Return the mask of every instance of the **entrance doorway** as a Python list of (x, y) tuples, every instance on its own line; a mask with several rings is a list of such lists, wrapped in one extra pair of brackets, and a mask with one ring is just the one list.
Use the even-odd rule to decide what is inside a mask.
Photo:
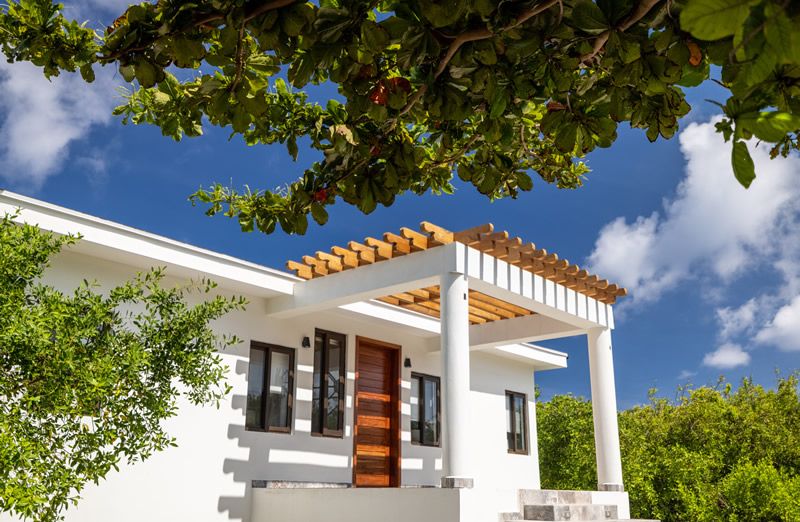
[(356, 347), (355, 409), (354, 438), (353, 483), (355, 487), (400, 487), (400, 346), (363, 338), (357, 336)]

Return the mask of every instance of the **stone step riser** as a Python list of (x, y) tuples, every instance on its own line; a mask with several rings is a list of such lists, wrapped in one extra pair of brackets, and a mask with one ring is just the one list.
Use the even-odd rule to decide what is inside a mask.
[(537, 505), (523, 505), (523, 519), (537, 521), (596, 521), (609, 520), (618, 518), (618, 513), (617, 506), (613, 505), (587, 504), (541, 504)]
[(588, 491), (556, 490), (520, 490), (520, 505), (566, 504), (592, 504), (592, 493)]

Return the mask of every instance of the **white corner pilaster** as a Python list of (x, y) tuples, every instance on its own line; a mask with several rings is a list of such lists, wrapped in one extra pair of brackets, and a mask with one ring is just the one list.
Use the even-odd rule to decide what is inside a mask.
[(473, 480), (469, 472), (469, 435), (472, 431), (469, 425), (470, 366), (468, 300), (468, 281), (465, 273), (447, 272), (440, 276), (441, 302), (441, 357), (443, 417), (442, 422), (442, 487), (473, 487)]
[(595, 441), (598, 483), (598, 491), (623, 491), (623, 485), (617, 414), (611, 335), (610, 328), (594, 328), (587, 331)]

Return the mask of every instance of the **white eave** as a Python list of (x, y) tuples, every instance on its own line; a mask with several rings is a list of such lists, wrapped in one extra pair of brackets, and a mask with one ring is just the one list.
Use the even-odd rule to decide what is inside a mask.
[(300, 279), (291, 274), (218, 253), (110, 221), (41, 201), (4, 190), (0, 190), (0, 212), (12, 213), (21, 208), (21, 220), (58, 234), (80, 234), (84, 237), (77, 244), (70, 247), (69, 251), (88, 255), (124, 265), (143, 266), (167, 266), (166, 273), (178, 277), (195, 278), (199, 275), (209, 277), (223, 287), (264, 297), (292, 294), (294, 285)]

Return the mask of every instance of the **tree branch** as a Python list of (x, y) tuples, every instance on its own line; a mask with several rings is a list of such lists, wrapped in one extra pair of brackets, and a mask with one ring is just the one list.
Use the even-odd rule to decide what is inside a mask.
[(729, 60), (731, 64), (742, 64), (736, 57), (736, 53), (754, 37), (766, 27), (770, 23), (776, 19), (781, 14), (782, 14), (788, 5), (790, 0), (784, 0), (779, 9), (775, 13), (742, 39), (742, 41), (729, 52)]
[[(624, 32), (640, 20), (657, 4), (663, 0), (642, 0), (637, 6), (631, 14), (616, 28)], [(594, 43), (592, 52), (581, 57), (581, 62), (585, 63), (595, 58), (598, 53), (602, 50), (610, 35), (611, 29), (599, 34)]]
[[(486, 39), (495, 35), (486, 28), (481, 28), (468, 31), (456, 37), (453, 41), (444, 57), (440, 62), (434, 74), (434, 79), (439, 77), (445, 69), (457, 51), (464, 43)], [(522, 24), (534, 16), (545, 11), (557, 3), (561, 0), (547, 0), (546, 2), (522, 13), (515, 23), (509, 25), (503, 28), (502, 31), (507, 31), (516, 27)], [(384, 134), (384, 135), (394, 129), (397, 119), (408, 113), (426, 91), (426, 87), (424, 84), (408, 101), (407, 105), (403, 108)], [(442, 35), (448, 38), (452, 38), (450, 36)]]
[(236, 64), (236, 70), (234, 82), (231, 85), (230, 92), (235, 92), (237, 86), (240, 81), (243, 67), (243, 46), (244, 32), (246, 21), (247, 20), (243, 20), (239, 32), (239, 38), (237, 43)]
[(433, 164), (437, 166), (440, 165), (450, 163), (458, 159), (468, 152), (471, 147), (477, 140), (482, 135), (475, 133), (468, 143), (464, 146), (460, 152), (449, 158), (442, 160), (433, 162)]
[[(455, 38), (444, 58), (440, 63), (434, 76), (436, 78), (442, 73), (462, 44), (472, 41), (476, 41), (492, 37), (495, 34), (485, 28), (481, 28), (465, 32)], [(558, 0), (549, 0), (544, 3), (522, 13), (516, 22), (503, 28), (502, 31), (507, 31), (520, 25), (536, 15), (548, 9), (560, 1)]]
[[(110, 62), (130, 53), (145, 50), (161, 39), (180, 35), (197, 27), (202, 26), (214, 21), (224, 20), (225, 16), (223, 13), (215, 13), (206, 16), (192, 23), (188, 26), (175, 32), (157, 36), (138, 46), (119, 50), (106, 57), (104, 57), (100, 60)], [(244, 20), (243, 24), (251, 20), (268, 11), (286, 6), (294, 2), (294, 0), (271, 0), (273, 1), (261, 4), (251, 12), (245, 14)]]

